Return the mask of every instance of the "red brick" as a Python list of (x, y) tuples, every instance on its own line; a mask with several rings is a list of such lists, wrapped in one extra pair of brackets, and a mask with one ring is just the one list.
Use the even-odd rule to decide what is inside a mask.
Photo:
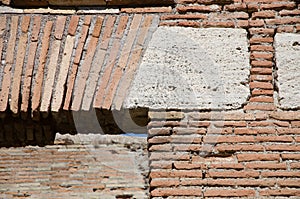
[(153, 128), (148, 130), (148, 134), (152, 136), (155, 135), (170, 135), (172, 134), (171, 129), (171, 128)]
[(265, 95), (272, 95), (273, 97), (273, 92), (275, 91), (271, 90), (259, 89), (253, 89), (252, 92), (252, 96)]
[(282, 189), (272, 190), (273, 189), (260, 190), (259, 193), (261, 196), (300, 196), (300, 190), (298, 189), (286, 189), (280, 188)]
[(220, 13), (214, 12), (216, 13), (210, 13), (210, 19), (219, 20), (223, 20), (240, 19), (247, 19), (249, 18), (249, 14), (245, 12), (234, 12), (232, 13), (228, 12), (224, 12)]
[(205, 14), (173, 14), (169, 15), (164, 15), (159, 18), (162, 20), (169, 20), (182, 19), (186, 19), (191, 20), (191, 19), (195, 20), (200, 19), (206, 19), (209, 17)]
[(256, 2), (254, 3), (249, 3), (247, 4), (248, 12), (256, 12), (261, 9), (259, 8), (260, 6), (261, 5), (256, 3)]
[(262, 177), (300, 177), (300, 172), (288, 171), (262, 171), (261, 174)]
[(26, 70), (24, 78), (23, 89), (22, 98), (21, 111), (23, 112), (27, 112), (28, 110), (29, 98), (31, 86), (32, 74), (34, 63), (36, 53), (38, 37), (40, 29), (41, 21), (41, 16), (35, 16), (34, 18), (32, 31), (31, 32), (31, 41), (29, 49), (30, 50), (28, 51), (33, 53), (29, 53), (27, 60)]
[(207, 176), (207, 177), (214, 178), (254, 178), (259, 177), (260, 173), (257, 171), (208, 171)]
[(175, 169), (180, 170), (190, 170), (197, 169), (201, 169), (205, 166), (204, 165), (203, 163), (197, 163), (181, 162), (174, 162), (174, 165)]
[(206, 128), (189, 128), (175, 127), (173, 130), (173, 134), (179, 135), (183, 135), (198, 134), (202, 134), (200, 135), (206, 134)]
[(254, 88), (263, 89), (271, 89), (272, 91), (273, 87), (273, 84), (268, 82), (250, 82), (250, 89), (256, 89)]
[(296, 25), (296, 31), (299, 32), (300, 32), (300, 25)]
[(266, 145), (265, 148), (267, 151), (300, 151), (300, 145), (283, 144), (273, 144), (271, 145)]
[(40, 104), (42, 88), (43, 79), (44, 75), (44, 68), (45, 66), (48, 53), (48, 52), (50, 37), (51, 32), (53, 23), (52, 21), (48, 21), (45, 26), (44, 31), (44, 33), (42, 41), (42, 46), (39, 58), (39, 64), (37, 73), (35, 81), (32, 99), (32, 111), (36, 111), (38, 108)]
[(203, 142), (208, 143), (244, 143), (244, 142), (248, 143), (255, 142), (255, 137), (251, 136), (226, 136), (222, 135), (216, 136), (209, 135), (204, 137)]
[(251, 51), (263, 51), (266, 52), (264, 51), (274, 52), (274, 50), (273, 46), (267, 45), (251, 45), (250, 47)]
[(261, 34), (259, 35), (269, 36), (273, 36), (275, 31), (274, 30), (273, 28), (250, 28), (249, 31), (250, 31), (250, 35)]
[(178, 0), (177, 3), (178, 4), (185, 4), (196, 3), (197, 0)]
[(220, 6), (214, 7), (208, 6), (204, 6), (198, 5), (200, 6), (181, 6), (177, 7), (177, 11), (180, 13), (193, 12), (208, 12), (217, 11), (221, 11), (221, 7)]
[(235, 25), (233, 21), (215, 21), (217, 22), (213, 21), (204, 21), (202, 24), (203, 27), (218, 27), (231, 28), (235, 27)]
[(185, 121), (150, 121), (148, 124), (148, 128), (157, 127), (187, 127), (187, 122)]
[(264, 162), (249, 162), (251, 163), (246, 163), (245, 166), (247, 169), (272, 169), (274, 170), (287, 169), (287, 167), (286, 163), (270, 162), (262, 163)]
[(287, 16), (300, 15), (300, 10), (298, 9), (294, 9), (296, 10), (282, 10), (278, 13), (282, 16)]
[(280, 155), (278, 154), (262, 154), (256, 153), (258, 154), (250, 153), (248, 154), (237, 154), (237, 158), (239, 162), (252, 161), (270, 161), (274, 160), (279, 161), (280, 159)]
[(235, 128), (234, 131), (235, 134), (240, 135), (256, 135), (257, 133), (257, 131), (253, 129), (245, 128)]
[(250, 77), (250, 81), (268, 81), (268, 82), (273, 80), (273, 76), (271, 75), (251, 75)]
[(210, 126), (211, 122), (205, 121), (193, 121), (189, 122), (189, 125), (192, 127), (206, 127)]
[(258, 44), (269, 43), (273, 43), (273, 37), (268, 37), (258, 38), (252, 37), (251, 39), (250, 37), (250, 42), (251, 46), (253, 44)]
[(148, 7), (144, 8), (121, 8), (121, 12), (128, 13), (167, 13), (172, 12), (172, 8), (170, 7)]
[(291, 121), (291, 126), (294, 127), (300, 127), (300, 121)]
[(159, 26), (176, 26), (191, 27), (200, 27), (200, 23), (195, 21), (179, 21), (175, 22), (160, 22)]
[(193, 144), (191, 143), (200, 144), (202, 141), (202, 137), (188, 136), (180, 136), (175, 135), (171, 136), (170, 142), (172, 143), (176, 143), (185, 144), (183, 143), (190, 144), (188, 143)]
[(167, 152), (172, 151), (173, 146), (170, 144), (154, 144), (156, 145), (151, 145), (148, 150), (151, 151), (155, 151), (153, 152), (158, 151), (165, 151)]
[(155, 189), (150, 193), (152, 197), (156, 197), (175, 196), (202, 196), (202, 190), (198, 188), (177, 188), (175, 189), (171, 188), (167, 189), (167, 188), (162, 189), (158, 188), (156, 189)]
[(163, 160), (178, 160), (176, 161), (183, 160), (188, 160), (190, 159), (189, 154), (185, 153), (179, 153), (179, 152), (175, 154), (172, 152), (152, 152), (150, 155), (149, 160), (153, 161), (156, 160), (160, 161)]
[(249, 26), (249, 21), (247, 20), (238, 20), (237, 23), (237, 27), (244, 28), (248, 28)]
[(273, 126), (273, 123), (269, 121), (252, 121), (254, 122), (249, 122), (248, 125), (250, 127), (264, 127)]
[(150, 186), (153, 187), (166, 187), (179, 186), (180, 184), (180, 183), (179, 179), (152, 179), (150, 183)]
[(299, 179), (279, 179), (277, 182), (277, 184), (281, 187), (300, 187)]
[(296, 152), (297, 153), (285, 153), (281, 154), (281, 158), (284, 160), (300, 160), (300, 154)]
[(289, 127), (289, 122), (281, 121), (274, 121), (274, 123), (273, 121), (274, 125), (282, 127)]
[(188, 170), (182, 171), (173, 170), (171, 171), (155, 170), (150, 172), (150, 178), (154, 179), (157, 178), (174, 178), (178, 177), (183, 178), (191, 178), (189, 177), (196, 178), (202, 178), (202, 171), (200, 170), (192, 170), (186, 171)]
[[(265, 25), (264, 20), (249, 20), (249, 26), (252, 27), (263, 27)], [(256, 34), (258, 33), (251, 33), (250, 31), (251, 35)]]
[(63, 35), (65, 24), (66, 20), (66, 16), (58, 16), (56, 20), (55, 29), (54, 36), (57, 40), (61, 40)]
[(234, 3), (236, 4), (225, 5), (224, 8), (225, 11), (247, 11), (247, 5), (244, 3)]
[[(290, 168), (293, 169), (300, 169), (300, 162), (294, 162), (290, 163)], [(299, 161), (299, 158), (298, 159)]]
[(239, 151), (264, 151), (264, 146), (256, 144), (252, 144), (248, 143), (250, 144), (219, 144), (214, 148), (218, 151), (222, 152)]
[(97, 39), (100, 35), (101, 30), (102, 26), (102, 25), (104, 18), (100, 16), (98, 16), (96, 20), (92, 34), (93, 37), (97, 37)]
[(273, 112), (269, 113), (269, 116), (274, 119), (281, 120), (288, 120), (286, 121), (295, 120), (300, 120), (300, 112), (290, 111), (283, 111), (279, 112)]
[(279, 10), (286, 9), (291, 10), (289, 9), (294, 9), (296, 6), (295, 2), (283, 2), (285, 3), (280, 3), (268, 4), (264, 4), (260, 5), (260, 8), (263, 10)]
[(149, 139), (148, 142), (148, 143), (152, 144), (156, 144), (169, 143), (170, 141), (170, 137), (168, 136), (160, 136), (158, 137), (154, 137)]
[(248, 196), (246, 197), (255, 196), (255, 190), (251, 189), (235, 189), (231, 190), (225, 189), (206, 189), (204, 193), (204, 197), (243, 197)]
[(264, 96), (260, 96), (258, 97), (254, 97), (250, 98), (250, 100), (248, 101), (253, 102), (260, 102), (273, 103), (274, 99), (273, 101), (273, 97)]
[(268, 11), (261, 11), (252, 13), (252, 17), (253, 19), (262, 18), (274, 18), (275, 16), (275, 11), (271, 10), (266, 10)]
[(286, 17), (282, 18), (272, 19), (268, 19), (264, 20), (266, 21), (266, 24), (270, 25), (274, 25), (289, 24), (295, 24), (300, 23), (300, 17)]
[(255, 74), (268, 75), (273, 73), (273, 72), (272, 68), (260, 68), (254, 67), (256, 68), (251, 68), (251, 74)]
[(217, 169), (231, 169), (240, 170), (244, 169), (244, 165), (240, 163), (210, 163), (208, 166), (208, 168)]
[(292, 25), (290, 26), (283, 25), (285, 26), (279, 26), (277, 29), (277, 33), (287, 32), (288, 33), (293, 33), (295, 29), (296, 28)]
[(250, 103), (245, 106), (244, 109), (245, 110), (258, 110), (267, 111), (271, 111), (275, 109), (275, 106), (272, 104), (266, 103), (254, 104), (254, 102), (252, 103), (250, 105)]
[(172, 162), (170, 161), (164, 161), (161, 160), (157, 161), (151, 161), (150, 166), (151, 169), (172, 169)]
[(252, 52), (250, 55), (251, 60), (252, 59), (254, 59), (261, 60), (259, 59), (266, 60), (272, 60), (273, 58), (273, 53), (256, 52)]
[(74, 14), (71, 18), (70, 23), (68, 29), (68, 34), (72, 36), (74, 36), (76, 32), (78, 24), (79, 18), (79, 16), (75, 15)]
[(276, 128), (276, 131), (278, 135), (287, 134), (300, 134), (300, 133), (299, 129), (291, 128)]
[(172, 146), (173, 149), (171, 150), (176, 151), (188, 151), (197, 152), (202, 151), (204, 150), (202, 146), (200, 145), (201, 141), (197, 142), (199, 143), (194, 144), (192, 144), (196, 142), (191, 142), (187, 144), (179, 144), (174, 146), (174, 143), (173, 145), (172, 143), (173, 147)]

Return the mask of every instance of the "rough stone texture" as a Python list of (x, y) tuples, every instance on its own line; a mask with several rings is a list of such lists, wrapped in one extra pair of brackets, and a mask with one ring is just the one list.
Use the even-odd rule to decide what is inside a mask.
[(275, 49), (276, 63), (278, 70), (278, 78), (279, 100), (279, 104), (280, 108), (287, 109), (296, 108), (300, 108), (300, 81), (299, 83), (300, 75), (300, 67), (299, 69), (300, 63), (300, 35), (291, 33), (277, 33), (275, 37)]
[(214, 28), (200, 29), (176, 27), (159, 27), (152, 37), (134, 81), (128, 97), (125, 102), (125, 107), (137, 107), (135, 106), (154, 108), (200, 108), (204, 109), (217, 108), (223, 108), (227, 109), (238, 108), (246, 101), (249, 94), (249, 89), (247, 84), (249, 72), (249, 57), (246, 31), (241, 29), (232, 29)]

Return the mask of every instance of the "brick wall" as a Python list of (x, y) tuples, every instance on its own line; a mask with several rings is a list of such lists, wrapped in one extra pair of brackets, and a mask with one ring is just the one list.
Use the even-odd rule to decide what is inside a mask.
[[(224, 0), (220, 1), (210, 0), (178, 0), (176, 4), (171, 7), (133, 7), (119, 8), (116, 15), (147, 13), (160, 17), (159, 26), (179, 26), (199, 28), (219, 27), (245, 29), (248, 34), (251, 67), (248, 85), (251, 91), (251, 95), (241, 109), (237, 110), (174, 110), (150, 110), (149, 115), (151, 120), (148, 126), (148, 146), (150, 166), (150, 198), (219, 198), (300, 198), (300, 165), (299, 144), (300, 112), (298, 108), (284, 109), (278, 106), (278, 90), (277, 72), (278, 68), (276, 64), (274, 42), (275, 34), (284, 32), (300, 34), (300, 22), (299, 1), (277, 0)], [(57, 11), (46, 9), (37, 12), (57, 14)], [(76, 159), (85, 159), (82, 155), (74, 153)], [(18, 156), (12, 161), (20, 161), (24, 157)], [(50, 153), (55, 153), (60, 150), (53, 148)], [(70, 14), (78, 14), (80, 11), (73, 10)], [(10, 175), (9, 171), (4, 170), (4, 176)], [(34, 11), (24, 9), (27, 14)], [(12, 180), (8, 178), (3, 184)], [(21, 183), (16, 181), (10, 181), (14, 183)], [(74, 147), (76, 151), (81, 149)], [(8, 159), (12, 157), (8, 154)]]
[(151, 121), (148, 126), (148, 134), (150, 170), (150, 191), (152, 198), (215, 198), (219, 197), (232, 198), (271, 198), (276, 197), (289, 198), (300, 198), (300, 177), (299, 163), (300, 157), (299, 130), (300, 111), (296, 109), (281, 109), (278, 105), (277, 69), (274, 46), (274, 36), (278, 33), (300, 33), (299, 1), (243, 0), (226, 1), (188, 0), (179, 0), (172, 13), (161, 15), (160, 26), (179, 26), (200, 28), (215, 27), (238, 28), (246, 29), (248, 33), (251, 67), (250, 71), (249, 84), (251, 95), (242, 109), (225, 111), (219, 110), (153, 110), (149, 114)]

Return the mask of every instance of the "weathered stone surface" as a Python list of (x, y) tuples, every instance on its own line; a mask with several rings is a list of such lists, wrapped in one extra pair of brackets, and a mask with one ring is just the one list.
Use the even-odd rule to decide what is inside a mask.
[(159, 27), (154, 34), (133, 82), (129, 95), (125, 101), (124, 107), (137, 107), (135, 106), (154, 108), (199, 108), (203, 109), (218, 108), (223, 108), (227, 109), (238, 108), (246, 101), (249, 94), (249, 89), (247, 84), (249, 72), (249, 56), (246, 31), (241, 29), (215, 28), (199, 29), (175, 27)]
[(278, 77), (279, 99), (279, 106), (284, 109), (295, 108), (300, 108), (300, 81), (299, 83), (300, 75), (300, 67), (299, 69), (300, 63), (300, 35), (291, 33), (278, 33), (275, 37), (275, 48), (276, 64), (278, 68)]

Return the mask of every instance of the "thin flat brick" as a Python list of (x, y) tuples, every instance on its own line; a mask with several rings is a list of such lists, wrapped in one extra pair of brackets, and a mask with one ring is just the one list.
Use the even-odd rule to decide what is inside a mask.
[(299, 179), (279, 179), (277, 182), (278, 185), (282, 187), (300, 187)]
[[(83, 96), (84, 96), (84, 91), (86, 86), (86, 82), (88, 77), (91, 66), (98, 42), (98, 37), (96, 37), (92, 36), (90, 39), (85, 57), (84, 62), (81, 67), (81, 72), (82, 73), (78, 74), (78, 86), (75, 88), (74, 93), (74, 100), (73, 100), (71, 109), (75, 111), (78, 111), (80, 108)], [(97, 35), (99, 30), (99, 29), (95, 28), (93, 32), (95, 32), (92, 34)], [(102, 24), (103, 20), (103, 17), (99, 17), (98, 16), (97, 21), (101, 21)]]
[(71, 18), (69, 25), (68, 32), (69, 35), (74, 36), (76, 32), (79, 20), (79, 16), (73, 15)]
[(180, 6), (176, 8), (179, 13), (194, 12), (208, 12), (217, 11), (221, 11), (221, 7), (219, 6), (204, 6), (198, 5), (200, 6)]
[(210, 190), (206, 190), (204, 193), (204, 197), (246, 197), (255, 196), (255, 190), (253, 189), (236, 189), (232, 190), (228, 189), (212, 189)]
[(209, 17), (205, 14), (171, 14), (169, 15), (164, 15), (159, 18), (162, 20), (171, 20), (182, 19), (193, 20), (202, 19), (206, 19)]
[(284, 144), (277, 144), (279, 145), (272, 144), (274, 145), (269, 145), (265, 147), (267, 149), (265, 150), (272, 151), (299, 151), (300, 149), (300, 145)]
[[(263, 27), (265, 25), (264, 20), (249, 20), (249, 26), (252, 27)], [(252, 33), (251, 35), (253, 35)]]
[(279, 189), (275, 190), (269, 189), (264, 190), (260, 190), (259, 193), (262, 196), (286, 196), (284, 197), (291, 196), (300, 196), (300, 190), (298, 189), (285, 189), (281, 188), (278, 190)]
[(269, 43), (273, 43), (274, 40), (273, 37), (269, 37), (257, 38), (254, 37), (250, 38), (250, 44), (260, 44)]
[(258, 110), (267, 111), (271, 111), (275, 110), (275, 108), (274, 104), (268, 103), (257, 103), (253, 102), (248, 104), (244, 107), (244, 110)]
[(279, 26), (277, 29), (277, 33), (287, 32), (288, 33), (293, 33), (295, 28), (293, 25), (288, 26), (284, 25), (283, 26)]
[(102, 27), (103, 19), (104, 21), (103, 17), (98, 17), (95, 23), (94, 28), (92, 35), (94, 37), (99, 37), (100, 35), (100, 34)]
[(273, 89), (273, 84), (268, 82), (250, 82), (250, 89), (256, 89), (254, 88), (265, 89)]
[(119, 85), (120, 85), (117, 92), (118, 92), (116, 96), (115, 105), (116, 110), (120, 110), (123, 102), (125, 98), (128, 91), (128, 89), (132, 80), (140, 59), (141, 57), (142, 52), (142, 48), (150, 27), (152, 23), (152, 21), (154, 17), (149, 15), (150, 16), (146, 16), (141, 26), (141, 30), (137, 39), (137, 43), (136, 44), (133, 48), (131, 52), (131, 56), (129, 60), (128, 61), (128, 66), (127, 70), (126, 70), (122, 80)]
[(19, 39), (18, 48), (16, 56), (16, 63), (14, 72), (13, 79), (11, 94), (10, 110), (15, 114), (19, 113), (18, 112), (19, 107), (19, 95), (21, 80), (22, 73), (23, 67), (26, 51), (28, 35), (27, 34), (30, 21), (30, 16), (24, 16), (22, 20), (21, 25), (22, 33)]
[(66, 16), (58, 16), (56, 20), (55, 27), (54, 37), (58, 40), (61, 40), (63, 35), (65, 24), (66, 20)]
[(27, 63), (25, 67), (26, 69), (24, 77), (23, 90), (22, 94), (22, 98), (21, 111), (23, 112), (27, 112), (28, 110), (29, 97), (30, 93), (31, 84), (33, 68), (36, 55), (37, 47), (38, 44), (37, 39), (39, 34), (41, 23), (41, 16), (34, 16), (33, 23), (33, 27), (31, 33), (31, 42), (29, 47), (29, 51), (30, 53), (28, 54)]
[(233, 21), (204, 21), (202, 24), (203, 27), (220, 27), (227, 28), (231, 28), (235, 27), (235, 25)]
[(297, 153), (285, 153), (281, 154), (282, 159), (285, 160), (300, 160), (300, 154), (296, 152)]
[(227, 11), (245, 11), (246, 13), (247, 9), (247, 5), (244, 3), (233, 3), (235, 4), (226, 5), (224, 6), (224, 10)]
[(107, 23), (106, 21), (106, 26), (105, 30), (103, 34), (101, 43), (100, 48), (105, 50), (109, 47), (108, 46), (112, 32), (116, 18), (113, 16), (108, 16)]
[(250, 100), (248, 101), (253, 102), (260, 102), (273, 103), (274, 101), (273, 97), (264, 96), (260, 96), (258, 97), (254, 97), (250, 98)]
[(249, 26), (249, 21), (247, 20), (238, 20), (237, 23), (237, 27), (244, 28), (248, 28)]
[[(69, 108), (73, 91), (75, 81), (79, 63), (80, 61), (83, 50), (84, 45), (88, 34), (89, 25), (83, 25), (82, 28), (80, 39), (77, 46), (73, 63), (70, 76), (68, 77), (67, 84), (67, 89), (66, 96), (65, 96), (63, 109), (65, 110), (69, 110)], [(91, 17), (87, 17), (88, 19)]]
[(261, 34), (269, 36), (273, 36), (275, 31), (273, 28), (250, 28), (249, 30), (251, 35), (257, 34)]
[(66, 17), (63, 17), (59, 16), (56, 21), (55, 30), (54, 34), (56, 39), (52, 42), (50, 51), (49, 56), (49, 63), (47, 67), (47, 74), (44, 85), (43, 93), (41, 101), (40, 111), (43, 112), (48, 112), (49, 106), (50, 108), (50, 103), (54, 84), (56, 71), (58, 67), (59, 52), (60, 50), (61, 45), (61, 41), (63, 34), (64, 29), (66, 20)]
[(279, 161), (280, 159), (280, 155), (278, 154), (260, 154), (251, 153), (247, 154), (237, 154), (237, 158), (239, 162), (256, 161)]
[(295, 2), (283, 2), (285, 3), (281, 3), (265, 4), (261, 4), (260, 7), (262, 10), (281, 10), (285, 9), (290, 10), (295, 8), (296, 6)]
[(32, 99), (32, 108), (31, 106), (32, 112), (38, 111), (37, 110), (40, 104), (42, 88), (43, 81), (44, 71), (45, 66), (48, 53), (49, 44), (51, 31), (52, 30), (53, 22), (51, 21), (47, 21), (46, 26), (45, 24), (44, 32), (42, 40), (42, 45), (39, 58), (39, 62), (38, 69), (34, 83), (34, 88), (32, 94), (33, 92)]
[(157, 197), (174, 196), (202, 196), (202, 190), (199, 188), (175, 188), (177, 189), (169, 188), (170, 189), (164, 188), (159, 188), (152, 190), (151, 193), (150, 193), (152, 197)]
[(74, 46), (75, 38), (74, 36), (68, 35), (66, 39), (66, 40), (63, 53), (62, 56), (62, 60), (59, 69), (59, 73), (57, 78), (55, 87), (52, 99), (51, 108), (51, 110), (56, 112), (60, 109), (62, 104), (64, 91), (66, 79), (67, 79), (68, 71), (70, 67), (71, 57), (73, 50)]
[[(105, 96), (106, 98), (106, 93), (111, 89), (109, 85), (109, 81), (112, 75), (112, 72), (117, 60), (117, 56), (119, 52), (121, 44), (120, 42), (120, 38), (115, 38), (111, 48), (111, 52), (109, 56), (107, 64), (106, 64), (104, 72), (102, 77), (100, 81), (100, 86), (98, 89), (96, 97), (98, 99), (99, 97), (100, 103), (100, 107), (102, 108), (109, 109), (111, 105), (112, 104), (108, 103), (104, 104)], [(118, 24), (116, 35), (123, 35), (125, 31), (125, 24), (128, 22), (123, 20)]]
[(157, 7), (135, 8), (121, 8), (121, 12), (126, 13), (168, 13), (172, 12), (172, 7), (168, 6), (170, 7), (159, 7), (155, 8)]
[(257, 171), (208, 171), (207, 176), (207, 177), (214, 178), (255, 178), (259, 176), (259, 172)]
[(225, 143), (227, 144), (219, 144), (215, 147), (217, 151), (224, 152), (241, 151), (264, 151), (264, 146), (261, 145), (248, 143), (249, 144), (229, 144)]
[(272, 68), (267, 68), (263, 67), (265, 68), (259, 67), (254, 67), (256, 68), (251, 68), (250, 70), (251, 74), (256, 74), (267, 75), (271, 75), (273, 71)]
[(281, 112), (273, 112), (269, 114), (270, 117), (278, 120), (288, 120), (286, 121), (293, 120), (300, 120), (300, 112), (290, 111), (283, 111)]
[(278, 25), (285, 24), (283, 25), (290, 24), (295, 24), (300, 23), (300, 17), (285, 17), (281, 18), (273, 19), (268, 19), (264, 20), (266, 21), (266, 24), (271, 25)]
[(274, 18), (275, 16), (275, 14), (276, 12), (272, 10), (269, 10), (265, 11), (261, 11), (252, 13), (252, 19), (263, 18)]
[(129, 33), (127, 37), (124, 45), (121, 51), (120, 59), (119, 59), (111, 80), (110, 85), (107, 87), (109, 88), (108, 93), (106, 93), (103, 105), (104, 108), (109, 108), (112, 106), (114, 97), (118, 86), (127, 63), (129, 57), (130, 51), (133, 45), (134, 40), (136, 36), (141, 18), (137, 17), (135, 16), (131, 25)]
[(251, 45), (250, 48), (251, 51), (265, 51), (274, 52), (274, 47), (269, 45)]
[(268, 82), (273, 80), (273, 76), (271, 75), (251, 75), (250, 77), (250, 81), (267, 81)]
[(282, 10), (278, 13), (282, 16), (287, 16), (300, 15), (300, 10), (298, 9), (294, 9), (296, 10)]
[[(269, 53), (259, 52), (259, 51), (257, 52), (253, 51), (255, 52), (251, 51), (253, 52), (250, 54), (250, 59), (255, 60), (272, 60), (273, 58), (273, 53)], [(263, 64), (266, 65), (266, 63)]]
[(12, 16), (12, 18), (10, 28), (10, 35), (9, 40), (7, 46), (6, 58), (3, 72), (2, 87), (0, 97), (0, 111), (2, 112), (6, 110), (8, 102), (8, 98), (11, 80), (11, 71), (14, 60), (14, 56), (15, 46), (17, 34), (18, 24), (18, 20), (19, 20), (18, 16)]
[(252, 96), (267, 95), (273, 95), (274, 93), (274, 91), (272, 90), (258, 89), (253, 89), (252, 94)]
[(261, 174), (262, 177), (300, 177), (300, 172), (288, 171), (262, 171)]

